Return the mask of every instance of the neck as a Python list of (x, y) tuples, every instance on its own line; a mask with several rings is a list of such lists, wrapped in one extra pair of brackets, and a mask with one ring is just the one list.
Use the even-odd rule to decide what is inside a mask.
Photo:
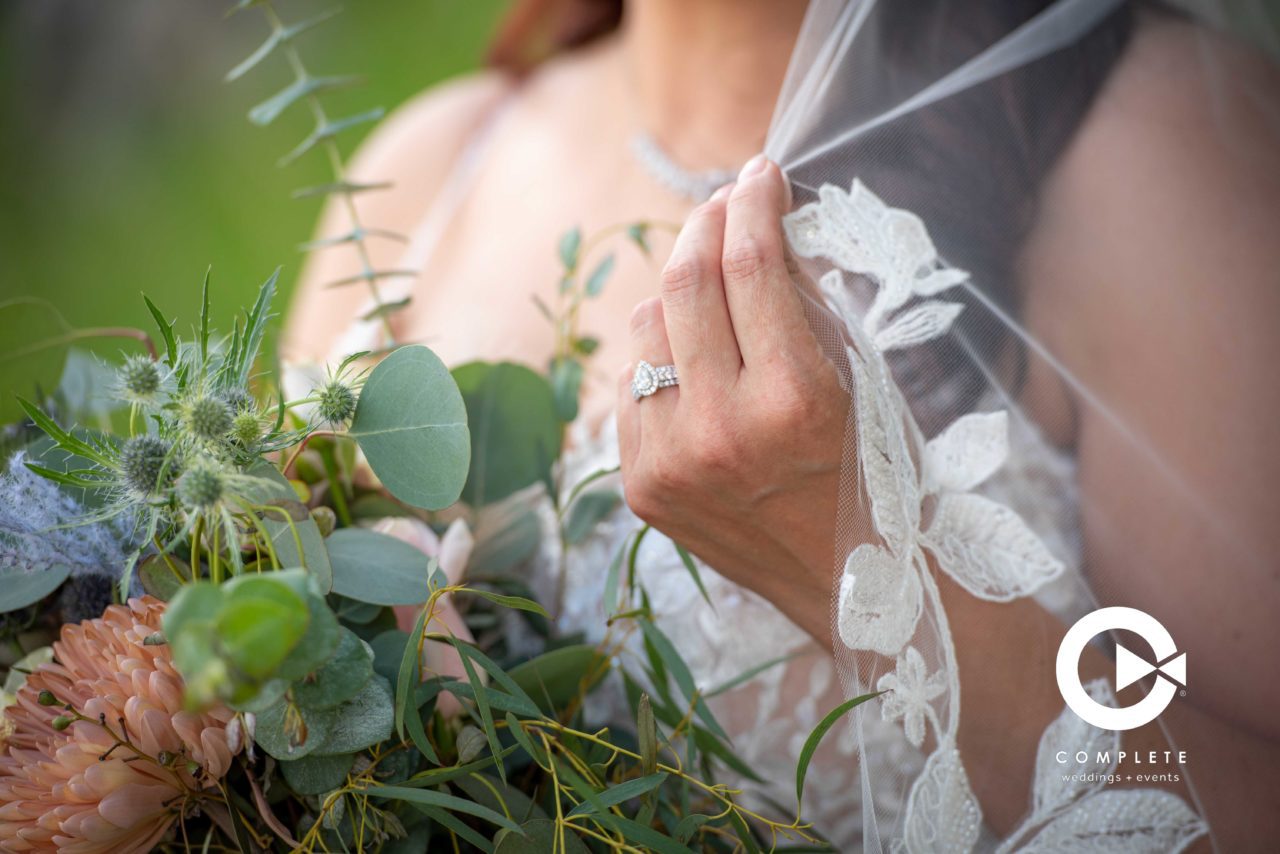
[(622, 28), (628, 74), (639, 105), (638, 123), (678, 162), (691, 169), (736, 167), (762, 148), (769, 123), (807, 3), (803, 0), (643, 0), (627, 4)]

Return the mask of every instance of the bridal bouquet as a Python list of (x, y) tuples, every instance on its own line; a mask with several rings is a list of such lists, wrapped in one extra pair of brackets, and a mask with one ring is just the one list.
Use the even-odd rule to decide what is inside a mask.
[[(562, 343), (545, 372), (514, 364), (473, 363), (450, 370), (423, 345), (352, 354), (304, 396), (289, 400), (262, 350), (273, 314), (274, 275), (229, 333), (210, 328), (211, 287), (206, 275), (202, 311), (188, 335), (151, 299), (144, 302), (156, 331), (114, 330), (144, 343), (148, 352), (110, 364), (78, 354), (81, 381), (19, 403), (24, 419), (4, 434), (9, 455), (0, 483), (0, 631), (7, 673), (0, 724), (0, 850), (426, 851), (429, 846), (487, 852), (756, 850), (788, 844), (826, 851), (799, 815), (785, 822), (747, 807), (719, 774), (750, 778), (679, 652), (654, 621), (637, 557), (640, 530), (602, 571), (611, 623), (600, 644), (560, 635), (517, 571), (539, 547), (529, 495), (550, 502), (562, 551), (584, 536), (621, 498), (588, 479), (565, 485), (558, 461), (594, 340), (576, 331), (576, 307), (603, 288), (612, 261), (583, 267), (592, 244), (574, 230), (561, 241), (563, 306), (543, 308)], [(265, 123), (298, 101), (311, 100), (319, 124), (295, 157), (369, 116), (330, 121), (316, 94), (341, 81), (305, 72), (292, 41), (313, 22), (285, 25), (269, 3), (246, 2), (265, 10), (273, 35), (233, 78), (278, 49), (289, 52), (298, 80), (250, 114)], [(597, 694), (610, 691), (625, 697), (628, 714), (604, 728), (588, 722)], [(850, 704), (829, 714), (809, 738), (797, 770), (797, 799), (816, 743)], [(481, 537), (468, 523), (499, 502), (518, 508)], [(321, 192), (350, 195), (363, 189), (338, 174)], [(404, 304), (380, 303), (371, 317), (384, 320)], [(626, 234), (644, 249), (646, 225), (635, 225)], [(360, 278), (377, 295), (378, 271)], [(695, 561), (681, 553), (700, 588)], [(351, 242), (366, 237), (356, 220)]]

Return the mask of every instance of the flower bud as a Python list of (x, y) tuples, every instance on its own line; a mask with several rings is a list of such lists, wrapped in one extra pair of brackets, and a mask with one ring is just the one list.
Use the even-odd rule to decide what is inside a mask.
[(152, 497), (168, 486), (176, 473), (176, 465), (169, 459), (172, 448), (171, 443), (158, 437), (146, 435), (139, 435), (127, 440), (121, 448), (120, 457), (120, 467), (127, 485), (139, 496)]
[(213, 507), (223, 496), (225, 485), (222, 474), (217, 466), (207, 461), (199, 461), (190, 468), (178, 482), (178, 496), (183, 503), (190, 507), (202, 509)]
[(60, 732), (65, 731), (73, 721), (71, 717), (60, 715), (52, 720), (51, 724), (54, 730)]
[(233, 424), (233, 415), (231, 406), (222, 399), (204, 396), (196, 398), (188, 402), (183, 413), (184, 421), (187, 428), (196, 438), (208, 441), (222, 439), (231, 431)]
[(57, 698), (49, 690), (41, 690), (38, 695), (38, 703), (43, 706), (52, 706), (58, 704)]
[(357, 402), (356, 394), (352, 388), (339, 380), (331, 380), (319, 393), (318, 410), (325, 421), (334, 424), (344, 424), (354, 415)]
[(118, 370), (117, 375), (125, 397), (132, 402), (144, 402), (152, 400), (161, 388), (161, 371), (152, 360), (143, 356), (131, 356)]

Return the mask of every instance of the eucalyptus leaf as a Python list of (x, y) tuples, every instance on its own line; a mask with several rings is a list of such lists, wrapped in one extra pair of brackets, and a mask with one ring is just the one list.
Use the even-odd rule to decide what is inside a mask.
[(422, 604), (430, 597), (427, 572), (428, 558), (423, 552), (400, 539), (374, 531), (360, 528), (344, 528), (334, 532), (327, 540), (329, 562), (333, 572), (333, 592), (357, 601), (385, 606)]
[(603, 521), (611, 512), (621, 504), (621, 497), (616, 490), (608, 489), (587, 491), (576, 499), (570, 510), (569, 517), (565, 527), (565, 538), (570, 545), (579, 543), (585, 539), (599, 522)]
[(807, 738), (798, 759), (796, 774), (796, 791), (797, 809), (801, 805), (805, 779), (809, 765), (816, 750), (822, 739), (838, 720), (854, 708), (878, 696), (880, 692), (862, 695), (852, 698), (840, 704), (822, 719)]
[(372, 650), (351, 631), (343, 629), (334, 655), (313, 676), (295, 683), (293, 690), (294, 700), (303, 708), (323, 709), (330, 708), (353, 698), (374, 675)]
[(467, 424), (469, 410), (457, 385), (439, 358), (426, 347), (416, 345), (399, 348), (384, 359), (371, 372), (362, 389), (349, 433), (357, 440), (375, 474), (396, 498), (413, 506), (432, 510), (445, 508), (457, 500), (466, 482), (471, 455), (471, 438)]
[(548, 713), (552, 713), (580, 694), (590, 691), (609, 670), (596, 646), (581, 644), (558, 648), (509, 669), (507, 673), (526, 695), (532, 698)]
[(19, 568), (10, 568), (0, 569), (0, 614), (26, 607), (40, 601), (55, 591), (70, 576), (70, 568), (66, 566), (53, 566), (29, 571)]
[(571, 271), (577, 267), (582, 239), (582, 233), (580, 228), (575, 227), (562, 235), (559, 244), (559, 255), (561, 263), (567, 270)]
[(612, 272), (615, 264), (615, 255), (610, 252), (596, 267), (589, 275), (585, 284), (585, 292), (587, 296), (594, 297), (599, 295)]
[(438, 807), (448, 811), (461, 813), (474, 816), (490, 823), (507, 829), (517, 834), (523, 835), (523, 831), (511, 820), (493, 810), (462, 798), (428, 789), (382, 786), (373, 786), (364, 791), (370, 797), (398, 800)]
[(355, 754), (336, 754), (325, 756), (309, 756), (297, 760), (280, 762), (280, 767), (286, 781), (295, 792), (301, 795), (318, 795), (326, 793), (342, 785), (353, 765)]
[(556, 822), (546, 818), (539, 818), (524, 822), (521, 826), (524, 836), (504, 830), (495, 836), (494, 854), (545, 854), (552, 851), (561, 851), (565, 854), (589, 854), (590, 850), (572, 830), (565, 830), (563, 850), (559, 847)]
[[(174, 555), (163, 555), (155, 554), (149, 556), (139, 563), (137, 570), (137, 576), (145, 592), (162, 601), (169, 602), (182, 587), (185, 580), (191, 578), (191, 569), (187, 563)], [(175, 576), (175, 570), (182, 576), (182, 580)]]
[(247, 472), (256, 479), (247, 491), (246, 497), (255, 504), (271, 507), (262, 514), (261, 523), (271, 538), (273, 548), (283, 567), (304, 567), (314, 579), (321, 594), (328, 593), (333, 584), (332, 573), (324, 538), (313, 518), (308, 514), (298, 514), (296, 521), (286, 508), (297, 504), (297, 495), (289, 481), (270, 464), (261, 461)]
[(471, 428), (472, 454), (470, 471), (461, 497), (475, 508), (498, 501), (532, 484), (549, 480), (552, 463), (559, 457), (561, 448), (561, 427), (550, 386), (545, 378), (526, 367), (512, 363), (471, 362), (455, 369), (453, 375), (462, 394)]
[(569, 423), (576, 419), (579, 411), (581, 386), (584, 376), (583, 364), (575, 357), (557, 357), (550, 364), (549, 377), (557, 416), (563, 423)]
[(301, 640), (309, 624), (310, 616), (305, 598), (269, 574), (242, 576), (222, 586), (223, 600), (215, 621), (220, 650), (237, 668), (255, 679), (271, 675)]
[(613, 786), (589, 800), (581, 803), (568, 813), (568, 817), (589, 814), (595, 812), (604, 812), (608, 808), (648, 793), (662, 785), (669, 776), (666, 772), (659, 772), (626, 781)]

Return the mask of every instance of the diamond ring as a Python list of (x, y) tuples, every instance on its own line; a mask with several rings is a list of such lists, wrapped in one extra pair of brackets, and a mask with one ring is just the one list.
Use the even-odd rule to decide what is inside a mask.
[(653, 394), (659, 389), (678, 385), (679, 382), (675, 365), (668, 365), (656, 367), (645, 361), (641, 360), (636, 367), (631, 384), (631, 391), (634, 399), (638, 401), (643, 398)]

